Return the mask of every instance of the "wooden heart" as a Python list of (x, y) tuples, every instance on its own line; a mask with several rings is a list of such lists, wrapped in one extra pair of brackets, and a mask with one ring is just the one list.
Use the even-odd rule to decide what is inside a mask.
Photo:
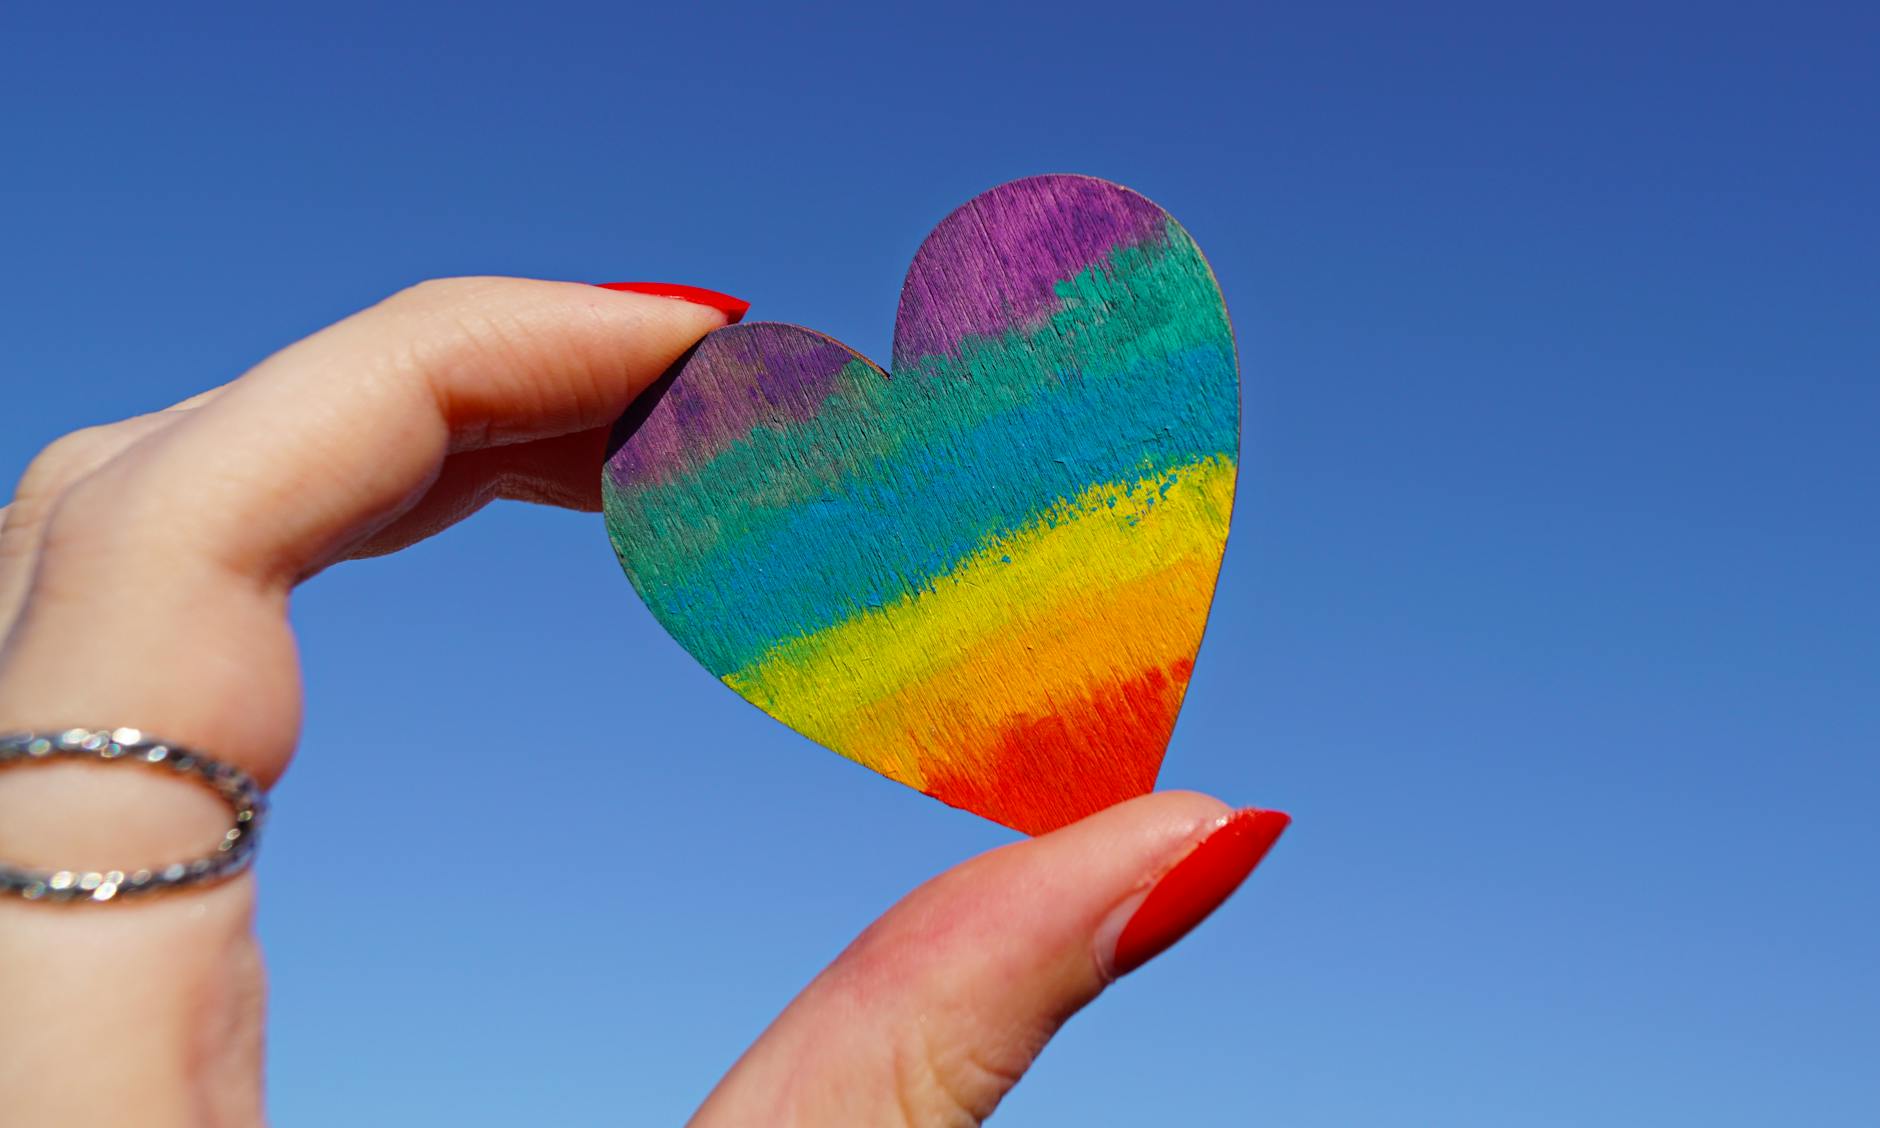
[(1013, 182), (978, 196), (945, 219), (919, 249), (902, 290), (890, 375), (835, 340), (796, 326), (757, 322), (714, 331), (623, 421), (602, 478), (607, 524), (616, 553), (643, 600), (678, 641), (732, 689), (802, 734), (889, 777), (1028, 833), (1043, 832), (1153, 787), (1202, 636), (1230, 520), (1238, 444), (1238, 374), (1231, 330), (1216, 280), (1191, 238), (1163, 211), (1133, 191), (1088, 177), (1046, 176)]

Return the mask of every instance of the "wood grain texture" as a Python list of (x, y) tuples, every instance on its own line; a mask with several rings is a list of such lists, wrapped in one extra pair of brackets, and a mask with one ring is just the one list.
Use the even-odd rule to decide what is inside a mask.
[(1153, 787), (1198, 650), (1230, 521), (1238, 446), (1238, 380), (1233, 337), (1217, 284), (1194, 242), (1165, 212), (1130, 190), (1086, 177), (1052, 176), (1016, 181), (980, 195), (945, 219), (919, 249), (902, 291), (891, 376), (836, 341), (797, 326), (756, 322), (715, 331), (621, 425), (602, 480), (609, 535), (628, 576), (662, 625), (725, 684), (799, 732), (887, 776), (1031, 834), (1046, 831)]

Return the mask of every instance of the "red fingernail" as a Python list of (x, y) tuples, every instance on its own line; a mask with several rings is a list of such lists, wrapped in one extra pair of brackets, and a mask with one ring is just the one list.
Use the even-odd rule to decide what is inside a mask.
[(1248, 809), (1235, 813), (1192, 848), (1190, 852), (1156, 882), (1124, 926), (1118, 938), (1112, 962), (1113, 975), (1123, 976), (1156, 956), (1197, 926), (1234, 892), (1259, 863), (1292, 820), (1279, 811)]
[(722, 293), (698, 287), (676, 284), (649, 282), (596, 283), (600, 288), (674, 298), (713, 308), (725, 315), (728, 324), (736, 324), (750, 308), (750, 302)]

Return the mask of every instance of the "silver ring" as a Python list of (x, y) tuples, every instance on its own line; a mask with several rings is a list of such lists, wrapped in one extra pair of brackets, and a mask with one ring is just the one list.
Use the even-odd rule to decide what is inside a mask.
[(233, 811), (233, 824), (213, 850), (197, 858), (148, 869), (120, 871), (39, 870), (0, 863), (0, 896), (13, 895), (30, 901), (102, 903), (129, 896), (208, 883), (237, 874), (251, 865), (267, 810), (266, 797), (249, 774), (186, 748), (152, 739), (136, 729), (97, 730), (74, 728), (56, 734), (16, 733), (0, 735), (0, 770), (18, 765), (80, 759), (99, 762), (140, 764), (194, 780), (216, 792)]

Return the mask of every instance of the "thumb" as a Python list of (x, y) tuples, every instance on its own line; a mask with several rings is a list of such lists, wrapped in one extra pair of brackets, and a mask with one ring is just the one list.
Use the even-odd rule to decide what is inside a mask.
[(1290, 821), (1284, 813), (1256, 810), (1233, 811), (1216, 799), (1171, 791), (1137, 798), (1050, 834), (983, 854), (920, 887), (876, 922), (801, 994), (720, 1083), (694, 1120), (695, 1125), (895, 1124), (913, 1126), (974, 1124), (989, 1115), (1062, 1023), (1116, 979), (1161, 951), (1200, 922), (1242, 883)]

